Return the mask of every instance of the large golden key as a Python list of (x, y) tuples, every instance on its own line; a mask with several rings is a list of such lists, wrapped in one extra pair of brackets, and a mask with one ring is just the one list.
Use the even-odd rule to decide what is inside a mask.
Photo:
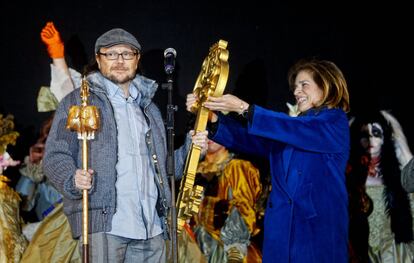
[[(204, 59), (203, 64), (195, 85), (193, 91), (198, 96), (198, 102), (193, 111), (197, 112), (197, 116), (194, 129), (195, 133), (206, 130), (206, 126), (208, 121), (209, 110), (202, 105), (210, 96), (218, 97), (223, 94), (227, 82), (229, 71), (229, 66), (228, 61), (229, 53), (227, 49), (227, 42), (223, 40), (219, 40), (219, 42), (215, 43), (210, 49), (208, 56)], [(201, 153), (201, 147), (192, 144), (191, 148), (187, 156), (183, 177), (181, 181), (180, 188), (177, 200), (177, 232), (181, 232), (186, 221), (190, 219), (193, 215), (197, 213), (200, 205), (203, 191), (203, 187), (196, 185), (194, 186), (195, 177)]]

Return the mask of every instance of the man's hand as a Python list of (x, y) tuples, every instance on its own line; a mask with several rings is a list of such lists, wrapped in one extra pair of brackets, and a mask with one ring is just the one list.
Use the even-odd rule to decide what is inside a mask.
[(207, 150), (208, 144), (208, 139), (207, 134), (208, 136), (208, 131), (203, 131), (195, 133), (192, 129), (190, 132), (190, 133), (192, 137), (192, 143), (200, 147), (201, 149), (201, 154), (205, 154)]
[(244, 260), (245, 255), (243, 255), (243, 253), (235, 247), (233, 247), (226, 251), (228, 263), (242, 263)]
[[(194, 107), (196, 104), (198, 100), (198, 99), (195, 94), (191, 93), (187, 95), (186, 100), (186, 107), (187, 111), (194, 113), (195, 109)], [(218, 119), (217, 115), (211, 111), (210, 110), (208, 120), (212, 122), (216, 122)]]
[(48, 22), (41, 32), (41, 37), (42, 41), (46, 44), (48, 53), (51, 58), (64, 58), (64, 45), (62, 41), (59, 33), (54, 26), (53, 22)]
[(77, 169), (75, 175), (75, 187), (81, 190), (89, 190), (92, 186), (92, 175), (94, 171), (91, 169), (90, 169), (87, 171), (79, 169)]
[(195, 94), (191, 93), (187, 95), (186, 100), (186, 108), (188, 112), (190, 112), (194, 113), (195, 108), (194, 107), (196, 103), (198, 100)]

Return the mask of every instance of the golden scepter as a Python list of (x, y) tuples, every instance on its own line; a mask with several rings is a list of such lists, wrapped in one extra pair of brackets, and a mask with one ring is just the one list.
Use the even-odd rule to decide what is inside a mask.
[[(94, 139), (95, 131), (97, 131), (100, 123), (100, 119), (98, 110), (96, 106), (88, 105), (89, 87), (84, 75), (80, 90), (81, 104), (80, 106), (74, 105), (70, 107), (67, 121), (66, 128), (77, 132), (79, 140), (82, 140), (82, 168), (86, 173), (88, 170), (88, 140)], [(88, 190), (85, 189), (81, 192), (83, 193), (82, 206), (83, 209), (82, 214), (82, 230), (83, 252), (83, 262), (89, 262), (88, 230)]]

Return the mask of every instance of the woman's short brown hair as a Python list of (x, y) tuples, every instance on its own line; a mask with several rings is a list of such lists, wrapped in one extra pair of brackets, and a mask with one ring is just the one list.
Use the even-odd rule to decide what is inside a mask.
[(332, 62), (324, 60), (311, 59), (309, 60), (300, 60), (290, 68), (288, 75), (289, 86), (294, 90), (296, 77), (302, 70), (310, 73), (313, 79), (320, 89), (321, 88), (324, 96), (320, 105), (318, 106), (326, 106), (329, 108), (340, 108), (347, 112), (350, 110), (349, 101), (349, 95), (346, 81), (341, 70)]

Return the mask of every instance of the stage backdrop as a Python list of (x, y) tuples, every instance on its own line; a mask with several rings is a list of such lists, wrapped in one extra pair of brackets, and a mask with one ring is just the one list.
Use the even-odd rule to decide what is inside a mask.
[[(391, 109), (402, 124), (413, 150), (414, 131), (409, 122), (412, 117), (411, 98), (406, 95), (412, 85), (410, 81), (411, 69), (402, 67), (402, 62), (410, 64), (407, 58), (411, 52), (409, 19), (403, 6), (385, 6), (366, 7), (344, 1), (318, 8), (313, 0), (307, 4), (282, 1), (230, 1), (108, 1), (89, 0), (83, 1), (2, 1), (0, 54), (2, 59), (0, 109), (1, 114), (14, 113), (17, 128), (21, 133), (17, 146), (9, 148), (21, 160), (35, 139), (42, 121), (47, 117), (48, 113), (37, 113), (36, 98), (40, 86), (50, 85), (50, 60), (39, 35), (42, 28), (49, 20), (54, 22), (65, 43), (67, 60), (70, 66), (79, 70), (92, 58), (95, 40), (100, 34), (114, 27), (121, 27), (136, 35), (143, 47), (142, 70), (145, 75), (160, 82), (164, 81), (163, 62), (163, 51), (170, 46), (177, 50), (177, 65), (175, 73), (174, 98), (179, 108), (176, 117), (176, 133), (178, 139), (183, 134), (188, 117), (185, 112), (185, 96), (192, 90), (203, 60), (212, 44), (221, 39), (228, 41), (230, 74), (226, 92), (234, 93), (251, 103), (256, 103), (286, 112), (285, 102), (294, 102), (288, 90), (286, 77), (288, 69), (296, 60), (306, 57), (317, 57), (334, 61), (343, 71), (349, 84), (351, 99), (352, 115), (356, 115), (368, 109)], [(156, 95), (156, 100), (164, 113), (166, 104), (165, 91), (159, 90)]]

